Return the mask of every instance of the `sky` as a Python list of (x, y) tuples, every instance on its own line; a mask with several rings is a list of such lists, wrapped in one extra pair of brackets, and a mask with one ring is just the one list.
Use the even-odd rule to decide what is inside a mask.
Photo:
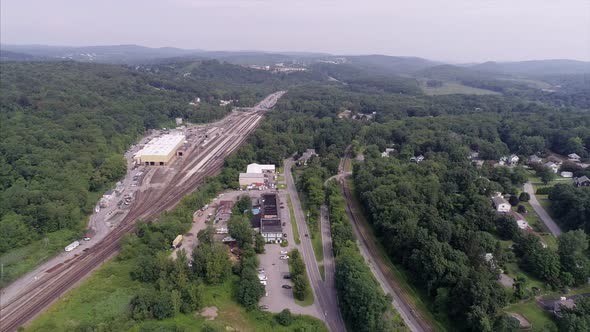
[(152, 47), (168, 46), (191, 49), (216, 50), (241, 50), (322, 52), (347, 55), (360, 54), (378, 54), (421, 57), (434, 60), (453, 62), (508, 61), (540, 59), (567, 59), (590, 60), (590, 0), (311, 0), (45, 0), (1, 0), (0, 5), (0, 42), (4, 44), (34, 44), (75, 46), (134, 44)]

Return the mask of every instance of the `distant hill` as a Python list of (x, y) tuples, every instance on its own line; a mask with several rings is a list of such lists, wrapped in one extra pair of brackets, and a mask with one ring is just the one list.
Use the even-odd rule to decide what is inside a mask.
[(557, 59), (555, 60), (538, 60), (515, 62), (487, 62), (471, 66), (469, 68), (481, 71), (503, 73), (510, 74), (533, 75), (537, 76), (545, 75), (568, 74), (573, 74), (590, 73), (590, 62), (571, 60)]
[(27, 54), (37, 57), (52, 59), (72, 60), (86, 62), (119, 63), (134, 63), (159, 58), (166, 58), (184, 56), (193, 54), (197, 54), (200, 50), (187, 50), (169, 47), (157, 48), (152, 48), (135, 45), (94, 46), (78, 47), (57, 46), (35, 45), (10, 45), (6, 44), (1, 46), (3, 51)]
[(369, 71), (374, 71), (383, 74), (387, 73), (392, 74), (408, 74), (434, 66), (440, 65), (442, 63), (415, 57), (404, 57), (380, 55), (362, 55), (358, 56), (346, 56), (346, 59), (353, 65)]
[(0, 49), (0, 61), (31, 61), (43, 59), (29, 54), (16, 52), (9, 51), (2, 49)]

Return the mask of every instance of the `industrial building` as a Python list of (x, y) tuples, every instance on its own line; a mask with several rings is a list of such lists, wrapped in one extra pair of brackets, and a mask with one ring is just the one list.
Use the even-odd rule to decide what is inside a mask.
[(241, 187), (248, 186), (260, 186), (264, 185), (265, 181), (265, 175), (261, 173), (240, 173), (239, 176), (239, 184)]
[(163, 166), (169, 164), (175, 155), (177, 151), (185, 142), (185, 135), (180, 133), (171, 133), (153, 139), (144, 146), (140, 151), (135, 154), (134, 159), (136, 163), (141, 164), (155, 166), (153, 165)]
[(278, 196), (273, 193), (269, 194), (263, 194), (260, 199), (260, 232), (266, 242), (280, 242), (283, 238), (283, 232), (278, 206)]
[(248, 164), (246, 173), (274, 173), (275, 171), (275, 165), (269, 164), (260, 164), (254, 163), (249, 165)]

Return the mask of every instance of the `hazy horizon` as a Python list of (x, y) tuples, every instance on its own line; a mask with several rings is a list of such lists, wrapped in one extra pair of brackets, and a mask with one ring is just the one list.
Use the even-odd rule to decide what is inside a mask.
[(590, 61), (590, 0), (569, 0), (566, 5), (545, 0), (524, 0), (516, 2), (505, 0), (490, 0), (478, 2), (463, 0), (450, 0), (443, 3), (421, 0), (410, 3), (394, 1), (374, 0), (364, 1), (362, 8), (347, 0), (303, 0), (296, 3), (264, 0), (206, 0), (202, 1), (180, 0), (165, 1), (149, 0), (131, 0), (123, 2), (111, 0), (90, 3), (68, 0), (43, 1), (33, 0), (3, 0), (0, 9), (0, 40), (3, 44), (65, 46), (137, 45), (151, 47), (171, 47), (212, 51), (255, 51), (275, 53), (288, 52), (326, 53), (340, 55), (380, 54), (395, 56), (412, 56), (445, 62), (460, 63), (492, 61), (517, 61), (551, 59), (565, 59)]

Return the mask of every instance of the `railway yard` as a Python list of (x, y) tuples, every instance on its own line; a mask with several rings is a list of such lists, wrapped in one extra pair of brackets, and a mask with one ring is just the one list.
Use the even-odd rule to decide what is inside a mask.
[(277, 101), (285, 92), (279, 91), (268, 96), (254, 107), (232, 112), (222, 120), (207, 125), (191, 126), (181, 129), (186, 138), (183, 154), (173, 159), (168, 166), (134, 166), (131, 160), (132, 153), (138, 149), (142, 143), (135, 146), (126, 154), (130, 167), (127, 177), (121, 183), (125, 195), (121, 194), (122, 199), (103, 210), (99, 210), (90, 218), (89, 227), (94, 233), (93, 237), (71, 252), (62, 254), (22, 278), (27, 282), (17, 280), (3, 290), (0, 307), (0, 331), (14, 331), (32, 319), (106, 260), (116, 254), (119, 248), (119, 241), (123, 235), (133, 230), (138, 219), (146, 220), (174, 207), (183, 197), (193, 191), (206, 177), (215, 175), (222, 168), (225, 157), (237, 149), (256, 128), (263, 116), (265, 111), (274, 106)]

